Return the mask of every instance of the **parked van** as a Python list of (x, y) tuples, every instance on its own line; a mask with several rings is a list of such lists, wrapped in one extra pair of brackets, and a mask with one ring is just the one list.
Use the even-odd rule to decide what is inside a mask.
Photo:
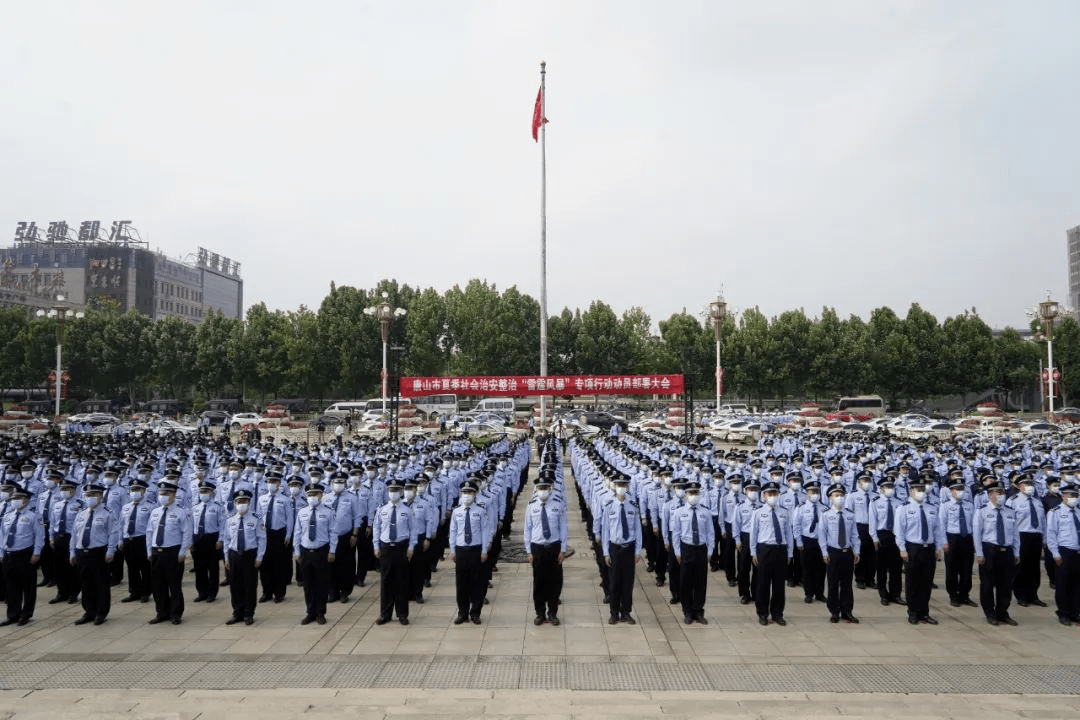
[(861, 396), (841, 397), (838, 402), (837, 411), (846, 411), (857, 417), (864, 417), (875, 418), (884, 417), (886, 413), (886, 407), (883, 399), (878, 395), (859, 395)]
[(344, 401), (335, 403), (328, 407), (323, 414), (339, 417), (358, 416), (363, 414), (368, 408), (368, 403), (364, 401)]
[(486, 412), (496, 413), (508, 418), (512, 418), (515, 413), (515, 400), (511, 397), (498, 397), (494, 398), (487, 398), (481, 399), (472, 409), (473, 413)]

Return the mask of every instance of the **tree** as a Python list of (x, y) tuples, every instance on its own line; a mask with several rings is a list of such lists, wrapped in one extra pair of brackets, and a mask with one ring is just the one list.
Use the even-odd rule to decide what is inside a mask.
[(629, 353), (629, 345), (625, 331), (614, 311), (607, 305), (599, 301), (593, 301), (588, 310), (582, 314), (578, 332), (576, 356), (581, 374), (594, 374), (598, 375), (626, 373), (634, 360)]
[(577, 356), (577, 343), (581, 322), (580, 311), (573, 312), (568, 308), (564, 308), (560, 314), (549, 318), (548, 323), (548, 345), (547, 356), (549, 373), (553, 375), (573, 375), (580, 374)]
[(1001, 389), (1009, 396), (1015, 393), (1021, 393), (1035, 383), (1038, 377), (1038, 366), (1041, 353), (1039, 346), (1023, 339), (1015, 329), (1007, 328), (995, 338), (996, 353), (993, 374), (995, 386)]
[(961, 394), (963, 406), (967, 406), (967, 394), (975, 392), (980, 392), (995, 386), (993, 374), (996, 352), (992, 330), (979, 316), (966, 312), (947, 318), (942, 326), (943, 340), (941, 354), (941, 381), (940, 392)]
[(446, 309), (444, 299), (432, 288), (428, 288), (414, 298), (411, 303), (405, 320), (406, 354), (405, 366), (409, 375), (428, 376), (436, 376), (445, 374), (448, 368), (449, 353), (447, 348)]
[(943, 376), (942, 361), (944, 357), (944, 332), (934, 316), (920, 307), (917, 303), (913, 303), (901, 325), (901, 330), (906, 338), (914, 362), (905, 378), (907, 399), (912, 400), (942, 393), (946, 385)]
[(810, 348), (812, 326), (802, 310), (784, 312), (770, 324), (768, 346), (772, 355), (771, 370), (772, 378), (771, 383), (780, 399), (783, 400), (790, 395), (803, 396), (810, 378), (811, 362), (812, 358)]
[(710, 368), (714, 365), (711, 349), (713, 344), (712, 331), (704, 328), (695, 317), (683, 312), (671, 316), (668, 320), (658, 322), (664, 349), (661, 359), (661, 372), (679, 371), (683, 373), (692, 388), (713, 386), (708, 378), (714, 374)]
[(866, 341), (863, 346), (871, 364), (875, 391), (887, 398), (892, 406), (896, 407), (899, 397), (909, 394), (909, 374), (915, 370), (916, 356), (913, 346), (905, 332), (901, 321), (892, 310), (886, 307), (881, 307), (873, 311), (867, 327)]
[(150, 331), (151, 359), (152, 370), (149, 377), (153, 385), (162, 388), (167, 396), (173, 398), (185, 397), (190, 387), (194, 385), (197, 377), (196, 327), (176, 316), (168, 316), (155, 323)]

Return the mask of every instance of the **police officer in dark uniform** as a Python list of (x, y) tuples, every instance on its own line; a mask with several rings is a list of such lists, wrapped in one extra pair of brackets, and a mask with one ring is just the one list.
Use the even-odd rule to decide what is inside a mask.
[(292, 555), (290, 551), (294, 521), (295, 504), (294, 499), (280, 491), (282, 476), (281, 472), (275, 470), (268, 473), (266, 491), (259, 498), (255, 514), (261, 518), (266, 534), (266, 548), (260, 568), (260, 576), (262, 587), (262, 594), (258, 601), (281, 603), (284, 599), (291, 575)]
[(107, 488), (103, 485), (91, 484), (85, 490), (86, 507), (76, 517), (69, 552), (69, 561), (76, 567), (81, 586), (84, 615), (74, 624), (84, 624), (92, 622), (96, 625), (103, 625), (111, 607), (111, 584), (109, 564), (114, 558), (119, 539), (119, 532), (112, 514), (102, 501)]
[(632, 625), (636, 623), (631, 614), (635, 564), (639, 563), (642, 550), (642, 533), (639, 510), (628, 494), (628, 480), (623, 476), (615, 480), (615, 497), (605, 506), (600, 526), (600, 545), (605, 564), (608, 569), (608, 583), (610, 615), (609, 624), (624, 622)]
[(770, 616), (775, 624), (783, 626), (787, 624), (784, 617), (786, 574), (788, 563), (793, 556), (794, 544), (791, 534), (792, 524), (788, 512), (778, 505), (779, 485), (770, 481), (761, 487), (765, 505), (753, 511), (750, 519), (749, 542), (751, 561), (758, 569), (758, 582), (754, 598), (760, 625), (767, 625)]
[(843, 484), (837, 483), (830, 486), (828, 491), (830, 507), (822, 516), (818, 529), (819, 544), (827, 569), (828, 598), (827, 603), (830, 613), (830, 622), (837, 623), (841, 619), (853, 624), (860, 622), (853, 614), (853, 596), (852, 585), (854, 570), (860, 559), (861, 539), (855, 512), (846, 508), (846, 490)]
[(80, 586), (75, 568), (70, 564), (70, 548), (71, 534), (77, 514), (83, 508), (82, 501), (75, 497), (75, 489), (79, 484), (71, 477), (60, 479), (60, 495), (53, 503), (51, 510), (51, 519), (49, 527), (49, 540), (52, 545), (55, 565), (54, 575), (57, 591), (56, 596), (48, 601), (50, 605), (65, 602), (73, 604), (78, 601)]
[(146, 550), (146, 527), (151, 513), (155, 506), (146, 497), (148, 483), (136, 477), (129, 485), (129, 500), (121, 509), (120, 519), (117, 529), (119, 537), (118, 548), (123, 548), (128, 577), (129, 594), (121, 599), (121, 603), (138, 602), (148, 602), (152, 592), (150, 573), (150, 563)]
[(172, 470), (166, 473), (166, 479), (158, 483), (159, 506), (153, 510), (147, 524), (146, 536), (147, 550), (151, 565), (151, 582), (156, 614), (147, 624), (156, 624), (169, 620), (176, 625), (180, 625), (185, 607), (182, 585), (182, 577), (185, 562), (192, 543), (192, 522), (187, 510), (176, 505), (178, 471)]

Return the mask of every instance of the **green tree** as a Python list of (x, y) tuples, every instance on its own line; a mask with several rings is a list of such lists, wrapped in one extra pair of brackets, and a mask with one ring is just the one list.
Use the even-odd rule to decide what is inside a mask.
[(941, 393), (960, 393), (964, 407), (968, 406), (967, 395), (995, 387), (993, 375), (997, 352), (991, 328), (977, 316), (966, 312), (947, 318), (942, 325), (943, 342), (941, 353)]
[(180, 318), (173, 316), (168, 316), (155, 323), (150, 331), (151, 381), (154, 386), (161, 388), (165, 395), (172, 398), (186, 397), (190, 388), (194, 385), (197, 377), (196, 327)]
[(1024, 340), (1014, 328), (1007, 328), (994, 339), (996, 348), (993, 373), (994, 385), (1002, 390), (1009, 396), (1021, 395), (1025, 390), (1033, 386), (1038, 377), (1038, 369), (1041, 353), (1038, 345)]
[(548, 323), (548, 349), (547, 354), (549, 375), (573, 375), (580, 374), (577, 358), (577, 342), (581, 324), (581, 317), (579, 311), (572, 312), (569, 308), (564, 308), (560, 314), (549, 318)]
[(903, 328), (903, 323), (892, 310), (886, 307), (873, 310), (868, 326), (864, 346), (871, 365), (875, 390), (888, 399), (892, 407), (896, 407), (900, 397), (909, 396), (909, 374), (914, 371), (916, 360), (914, 348)]
[(803, 396), (810, 379), (811, 363), (811, 336), (812, 326), (802, 310), (784, 312), (770, 324), (768, 336), (768, 346), (771, 356), (771, 383), (781, 401), (790, 396)]
[(613, 310), (607, 305), (599, 301), (594, 301), (581, 317), (575, 354), (581, 374), (609, 375), (627, 373), (634, 360), (630, 355), (630, 348), (624, 328)]
[(409, 307), (405, 322), (405, 332), (407, 352), (405, 364), (407, 374), (421, 376), (438, 376), (447, 374), (449, 355), (447, 348), (446, 311), (444, 299), (432, 288), (428, 288), (414, 298)]

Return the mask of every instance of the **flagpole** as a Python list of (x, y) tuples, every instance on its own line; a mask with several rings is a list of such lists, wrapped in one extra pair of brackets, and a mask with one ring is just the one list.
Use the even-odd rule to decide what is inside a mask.
[[(541, 235), (540, 269), (541, 273), (540, 298), (540, 377), (546, 377), (548, 372), (547, 363), (547, 298), (546, 275), (546, 119), (546, 91), (545, 87), (546, 73), (546, 62), (542, 61), (540, 65), (541, 84), (540, 89), (540, 111), (541, 179), (540, 223)], [(541, 395), (541, 429), (546, 428), (546, 396)]]

